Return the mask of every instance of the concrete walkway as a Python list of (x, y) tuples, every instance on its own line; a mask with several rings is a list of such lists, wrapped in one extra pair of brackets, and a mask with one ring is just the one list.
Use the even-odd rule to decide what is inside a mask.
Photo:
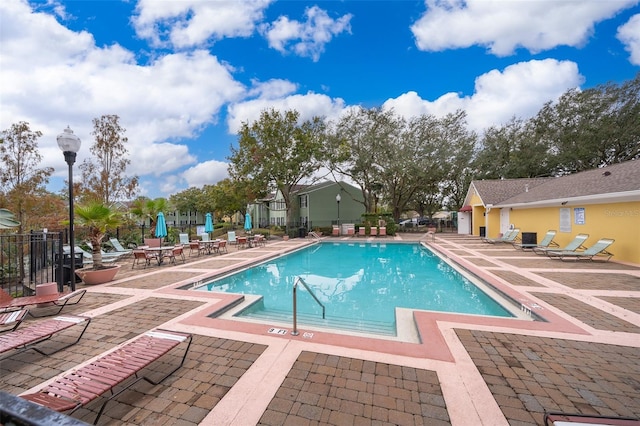
[[(539, 317), (540, 321), (495, 318), (419, 311), (413, 316), (419, 341), (348, 334), (341, 332), (303, 328), (298, 336), (291, 336), (291, 324), (266, 324), (234, 320), (226, 316), (210, 317), (238, 298), (232, 295), (188, 291), (180, 288), (219, 273), (308, 244), (311, 240), (270, 241), (265, 247), (246, 249), (231, 248), (228, 254), (189, 257), (187, 263), (131, 270), (126, 263), (113, 283), (90, 287), (81, 303), (64, 311), (94, 317), (85, 336), (78, 344), (48, 357), (30, 351), (0, 359), (0, 390), (17, 395), (40, 388), (50, 380), (155, 327), (194, 332), (194, 341), (185, 366), (157, 387), (141, 382), (109, 404), (99, 424), (178, 425), (542, 425), (544, 411), (640, 417), (640, 265), (592, 262), (561, 262), (503, 245), (484, 244), (476, 237), (440, 233), (429, 245), (490, 283), (493, 288), (518, 303), (523, 312)], [(100, 404), (95, 402), (73, 413), (73, 417), (92, 423)], [(173, 355), (149, 368), (160, 371), (177, 359)], [(422, 234), (387, 239), (420, 239)]]

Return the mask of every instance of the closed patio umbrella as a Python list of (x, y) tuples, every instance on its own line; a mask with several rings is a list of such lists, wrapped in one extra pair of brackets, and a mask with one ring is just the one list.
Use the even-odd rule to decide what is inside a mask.
[(210, 213), (206, 213), (205, 220), (205, 225), (204, 230), (206, 233), (210, 233), (214, 231), (212, 216), (212, 214)]
[(161, 239), (161, 246), (162, 244), (162, 239), (163, 239), (168, 235), (167, 232), (166, 222), (164, 216), (163, 212), (159, 212), (157, 216), (157, 220), (156, 224), (155, 235), (156, 237)]
[(251, 217), (249, 213), (246, 213), (244, 227), (245, 231), (250, 232), (252, 228), (252, 224)]

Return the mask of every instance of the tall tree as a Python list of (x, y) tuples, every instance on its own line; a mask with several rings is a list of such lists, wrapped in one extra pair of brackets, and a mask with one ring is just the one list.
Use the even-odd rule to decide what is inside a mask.
[(2, 142), (0, 146), (0, 192), (2, 192), (7, 203), (7, 207), (15, 213), (20, 224), (17, 231), (21, 233), (32, 224), (29, 214), (31, 210), (30, 206), (35, 202), (47, 183), (54, 169), (49, 167), (39, 168), (42, 157), (38, 149), (37, 141), (43, 134), (39, 131), (32, 131), (28, 122), (20, 122), (13, 125), (8, 129), (2, 131), (1, 136)]
[(328, 168), (339, 175), (345, 176), (359, 186), (362, 192), (364, 205), (366, 213), (374, 213), (377, 205), (377, 200), (381, 198), (384, 185), (383, 168), (381, 164), (384, 154), (399, 149), (396, 143), (401, 126), (399, 119), (392, 110), (385, 111), (380, 108), (367, 109), (362, 107), (358, 107), (348, 111), (334, 126), (325, 149)]
[(321, 165), (323, 142), (325, 138), (325, 122), (318, 117), (299, 123), (299, 112), (292, 110), (281, 112), (271, 108), (262, 112), (259, 119), (252, 123), (243, 123), (239, 132), (238, 147), (231, 147), (229, 172), (233, 179), (238, 180), (246, 179), (257, 188), (275, 187), (280, 191), (284, 199), (287, 212), (287, 224), (291, 223), (292, 196), (296, 186), (304, 182), (313, 180)]
[(126, 131), (119, 123), (119, 117), (115, 115), (104, 115), (99, 118), (93, 119), (93, 134), (95, 138), (95, 142), (89, 150), (95, 157), (95, 161), (88, 157), (80, 166), (83, 183), (79, 194), (81, 198), (98, 199), (108, 206), (115, 201), (129, 199), (134, 196), (138, 186), (138, 176), (130, 177), (125, 176), (127, 166), (132, 162), (127, 157), (128, 151), (124, 145), (129, 141), (124, 135)]

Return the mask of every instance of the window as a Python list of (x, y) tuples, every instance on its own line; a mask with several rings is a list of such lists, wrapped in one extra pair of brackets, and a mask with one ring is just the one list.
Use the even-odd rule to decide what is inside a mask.
[(309, 207), (308, 206), (308, 195), (301, 195), (299, 198), (300, 207), (303, 208)]

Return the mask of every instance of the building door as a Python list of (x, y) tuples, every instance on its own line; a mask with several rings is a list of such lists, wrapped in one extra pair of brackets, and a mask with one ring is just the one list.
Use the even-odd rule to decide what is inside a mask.
[(510, 209), (508, 208), (502, 208), (500, 211), (500, 233), (503, 235), (511, 227), (510, 220)]

